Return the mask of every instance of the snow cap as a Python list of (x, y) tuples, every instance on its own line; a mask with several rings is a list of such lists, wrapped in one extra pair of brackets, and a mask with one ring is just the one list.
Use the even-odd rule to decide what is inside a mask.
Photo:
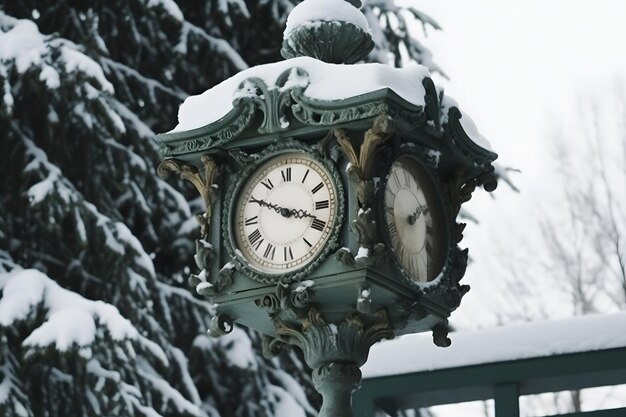
[(281, 55), (287, 59), (302, 56), (309, 56), (329, 63), (346, 64), (351, 64), (363, 59), (374, 48), (374, 44), (367, 19), (359, 9), (361, 0), (305, 0), (293, 9), (288, 18), (283, 40)]

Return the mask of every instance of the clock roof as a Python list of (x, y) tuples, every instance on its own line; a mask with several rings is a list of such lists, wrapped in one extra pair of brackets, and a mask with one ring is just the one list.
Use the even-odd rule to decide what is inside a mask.
[(188, 97), (180, 107), (178, 115), (178, 124), (171, 132), (181, 132), (196, 129), (219, 121), (237, 105), (236, 100), (255, 97), (259, 95), (258, 87), (253, 80), (260, 79), (268, 90), (281, 90), (301, 88), (301, 93), (304, 98), (320, 101), (340, 101), (388, 88), (413, 105), (423, 107), (425, 103), (425, 90), (421, 81), (431, 75), (425, 66), (415, 65), (405, 68), (396, 68), (376, 63), (370, 63), (347, 65), (327, 63), (311, 57), (298, 57), (279, 62), (256, 66), (242, 71), (201, 94)]
[(240, 141), (250, 137), (269, 136), (268, 143), (285, 134), (295, 136), (308, 128), (323, 128), (343, 126), (361, 122), (370, 122), (381, 113), (386, 113), (408, 131), (422, 129), (435, 138), (441, 138), (446, 130), (455, 131), (454, 147), (463, 147), (462, 153), (487, 164), (496, 159), (487, 140), (482, 136), (469, 116), (462, 111), (453, 99), (445, 95), (443, 89), (434, 84), (426, 67), (418, 65), (402, 68), (394, 68), (383, 64), (369, 63), (347, 65), (327, 63), (311, 57), (298, 57), (283, 61), (249, 68), (198, 95), (188, 97), (180, 107), (177, 126), (171, 131), (157, 136), (163, 156), (192, 161), (198, 159), (200, 154), (213, 148), (238, 146)]

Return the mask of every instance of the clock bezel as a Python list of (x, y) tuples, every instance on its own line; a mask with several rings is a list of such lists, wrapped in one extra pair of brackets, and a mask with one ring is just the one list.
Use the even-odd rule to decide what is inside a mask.
[[(345, 210), (345, 201), (343, 181), (333, 161), (324, 158), (314, 146), (308, 146), (294, 140), (283, 140), (283, 141), (270, 146), (253, 156), (254, 160), (249, 166), (245, 167), (238, 179), (229, 185), (224, 201), (224, 215), (222, 221), (222, 233), (224, 245), (229, 258), (235, 265), (235, 269), (258, 282), (267, 284), (280, 283), (291, 283), (311, 274), (328, 256), (331, 250), (336, 248), (338, 244), (339, 233), (343, 223), (343, 214)], [(312, 160), (326, 170), (329, 175), (331, 184), (335, 190), (337, 200), (335, 212), (329, 217), (335, 219), (327, 240), (320, 251), (305, 264), (298, 268), (284, 273), (273, 273), (260, 270), (254, 267), (243, 255), (237, 243), (237, 223), (239, 216), (236, 211), (238, 202), (244, 187), (260, 168), (270, 160), (279, 156), (295, 153)]]
[[(402, 146), (400, 150), (394, 153), (384, 168), (385, 175), (378, 190), (379, 210), (379, 220), (382, 230), (383, 241), (392, 259), (391, 263), (395, 272), (402, 280), (415, 288), (422, 289), (427, 286), (431, 286), (443, 276), (448, 268), (454, 248), (454, 244), (451, 237), (450, 208), (442, 194), (444, 190), (442, 183), (434, 171), (427, 162), (429, 158), (427, 149), (423, 149), (414, 144), (410, 144), (414, 146)], [(409, 158), (414, 161), (421, 177), (427, 181), (427, 185), (419, 185), (430, 187), (430, 193), (440, 213), (441, 241), (439, 251), (441, 251), (436, 274), (425, 281), (416, 281), (407, 273), (393, 247), (385, 212), (386, 205), (384, 196), (391, 173), (391, 169), (394, 163), (403, 158)]]

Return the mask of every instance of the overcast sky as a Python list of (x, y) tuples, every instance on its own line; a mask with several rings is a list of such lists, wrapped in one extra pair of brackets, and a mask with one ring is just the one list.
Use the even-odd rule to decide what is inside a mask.
[(515, 251), (517, 246), (527, 244), (528, 230), (536, 226), (541, 207), (550, 205), (558, 209), (558, 189), (552, 179), (550, 134), (560, 126), (575, 122), (577, 99), (590, 90), (610, 90), (613, 81), (626, 74), (626, 2), (611, 0), (535, 0), (513, 1), (479, 0), (421, 0), (408, 2), (430, 15), (444, 27), (442, 31), (429, 31), (429, 37), (423, 42), (433, 51), (433, 58), (444, 70), (451, 80), (437, 80), (472, 118), (500, 156), (499, 163), (519, 168), (524, 172), (514, 177), (523, 193), (516, 194), (501, 186), (496, 193), (496, 200), (475, 195), (467, 207), (482, 220), (482, 225), (468, 225), (464, 242), (475, 262), (469, 269), (465, 281), (473, 287), (453, 318), (463, 326), (490, 324), (494, 322), (479, 323), (475, 320), (477, 310), (492, 309), (495, 305), (485, 305), (485, 300), (492, 293), (491, 283), (500, 280), (488, 258)]

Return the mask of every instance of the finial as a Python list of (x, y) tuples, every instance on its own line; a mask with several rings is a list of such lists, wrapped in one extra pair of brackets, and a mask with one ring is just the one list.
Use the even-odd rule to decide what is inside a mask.
[(361, 0), (305, 0), (294, 8), (288, 18), (281, 53), (284, 58), (292, 58), (300, 56), (309, 56), (329, 63), (348, 64), (354, 63), (365, 58), (374, 47), (367, 20), (359, 8), (361, 4)]

